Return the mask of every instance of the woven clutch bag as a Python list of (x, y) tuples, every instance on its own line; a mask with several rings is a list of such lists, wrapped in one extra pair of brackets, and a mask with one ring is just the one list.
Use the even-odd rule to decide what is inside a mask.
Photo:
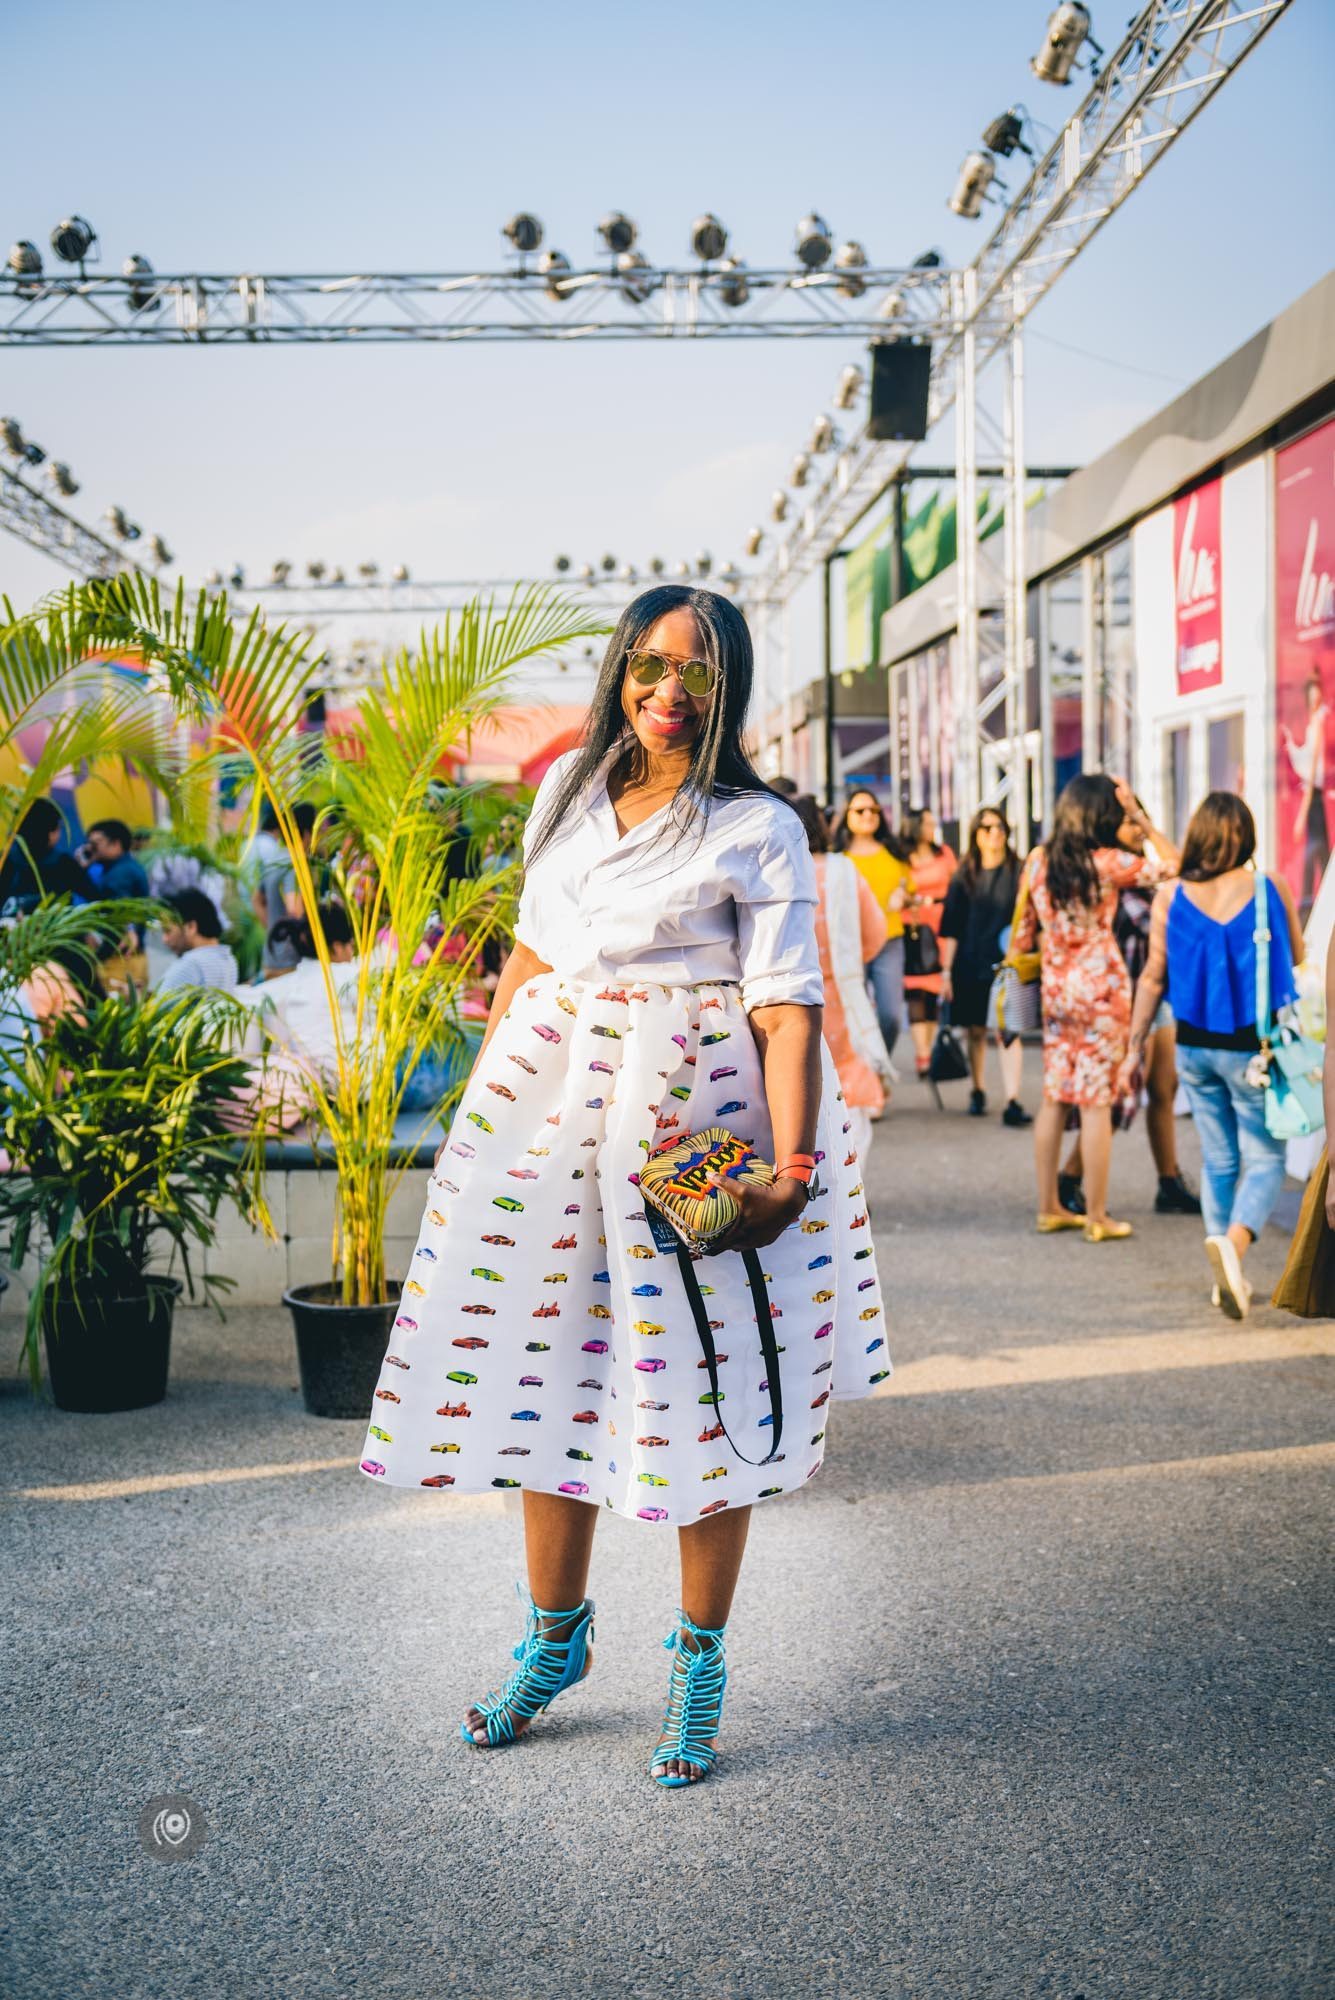
[(739, 1214), (739, 1204), (729, 1193), (709, 1186), (709, 1176), (718, 1175), (749, 1183), (767, 1185), (773, 1181), (773, 1167), (741, 1139), (724, 1127), (712, 1127), (665, 1142), (650, 1155), (639, 1175), (639, 1188), (646, 1201), (668, 1218), (680, 1235), (695, 1247), (704, 1246), (728, 1229)]

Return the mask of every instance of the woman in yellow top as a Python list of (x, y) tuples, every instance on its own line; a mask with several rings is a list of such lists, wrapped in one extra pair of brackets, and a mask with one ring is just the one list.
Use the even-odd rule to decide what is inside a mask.
[(872, 892), (887, 921), (887, 941), (867, 966), (867, 976), (884, 1042), (891, 1055), (904, 1018), (904, 908), (914, 895), (914, 880), (901, 844), (895, 841), (878, 800), (870, 790), (861, 787), (851, 792), (834, 837), (834, 847), (848, 855)]

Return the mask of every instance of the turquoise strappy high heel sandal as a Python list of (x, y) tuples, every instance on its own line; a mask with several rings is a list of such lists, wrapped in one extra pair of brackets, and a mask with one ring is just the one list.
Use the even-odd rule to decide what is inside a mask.
[[(588, 1644), (593, 1640), (594, 1602), (590, 1599), (567, 1611), (548, 1611), (537, 1607), (519, 1584), (516, 1592), (529, 1605), (524, 1639), (512, 1651), (519, 1665), (499, 1693), (491, 1693), (473, 1705), (485, 1722), (487, 1739), (485, 1747), (474, 1736), (466, 1720), (459, 1725), (462, 1738), (475, 1748), (495, 1747), (518, 1740), (518, 1724), (529, 1722), (562, 1692), (576, 1684), (585, 1674)], [(578, 1620), (565, 1640), (555, 1641), (545, 1635), (554, 1626), (565, 1625), (578, 1614)]]
[[(679, 1609), (677, 1626), (663, 1642), (665, 1648), (674, 1652), (668, 1702), (662, 1727), (667, 1739), (656, 1747), (649, 1765), (650, 1775), (663, 1787), (678, 1788), (700, 1782), (664, 1768), (674, 1760), (697, 1767), (702, 1777), (714, 1769), (718, 1755), (710, 1740), (718, 1733), (727, 1678), (723, 1629), (699, 1628)], [(682, 1645), (682, 1632), (689, 1631), (697, 1642), (694, 1648)]]

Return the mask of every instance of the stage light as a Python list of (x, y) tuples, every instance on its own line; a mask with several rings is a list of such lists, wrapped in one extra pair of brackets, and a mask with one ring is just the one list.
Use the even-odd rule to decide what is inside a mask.
[(942, 254), (938, 249), (929, 248), (914, 259), (909, 269), (924, 270), (939, 268), (943, 261)]
[(863, 370), (855, 364), (848, 364), (841, 371), (833, 398), (836, 407), (847, 410), (853, 407), (862, 388), (864, 380)]
[(97, 240), (95, 229), (84, 218), (75, 215), (64, 219), (52, 230), (50, 240), (52, 250), (63, 262), (83, 265)]
[(695, 564), (696, 571), (699, 576), (704, 577), (709, 575), (712, 567), (712, 554), (707, 550), (701, 550), (696, 553)]
[(562, 554), (555, 557), (553, 567), (558, 574), (565, 574), (571, 569), (571, 558), (567, 555)]
[(598, 231), (609, 251), (617, 256), (632, 249), (637, 239), (637, 225), (623, 213), (614, 210), (604, 217), (598, 226)]
[(806, 452), (799, 452), (793, 459), (790, 469), (789, 483), (797, 489), (806, 485), (810, 468), (810, 460)]
[(536, 217), (526, 212), (520, 212), (511, 217), (504, 226), (501, 233), (521, 255), (535, 251), (540, 247), (544, 234), (542, 225)]
[(128, 522), (126, 527), (125, 534), (127, 540), (136, 541), (141, 538), (142, 532), (140, 525), (134, 522)]
[(666, 561), (660, 556), (655, 556), (650, 559), (648, 567), (652, 575), (661, 577), (666, 571)]
[(558, 250), (553, 249), (544, 252), (538, 263), (538, 271), (546, 280), (544, 288), (548, 296), (554, 300), (561, 301), (569, 295), (570, 287), (567, 281), (571, 269), (568, 258)]
[(690, 563), (684, 560), (679, 560), (673, 567), (673, 574), (678, 578), (684, 581), (690, 579), (692, 573)]
[(407, 565), (401, 563), (395, 565), (392, 571), (392, 581), (396, 584), (407, 584), (410, 580), (410, 572)]
[(328, 582), (331, 587), (342, 587), (346, 582), (346, 573), (342, 566), (335, 564), (328, 573)]
[(271, 584), (282, 587), (287, 584), (292, 571), (292, 565), (289, 561), (281, 559), (275, 561), (272, 566), (270, 580)]
[(326, 573), (326, 564), (321, 560), (316, 559), (307, 562), (305, 569), (307, 578), (313, 583), (318, 585), (323, 579)]
[(902, 290), (897, 286), (892, 288), (878, 307), (876, 316), (880, 320), (891, 322), (902, 318), (907, 310), (907, 303)]
[(74, 496), (79, 490), (79, 483), (74, 478), (66, 464), (53, 461), (48, 467), (48, 479), (58, 492), (67, 497)]
[(637, 275), (650, 271), (647, 261), (638, 251), (628, 250), (616, 255), (616, 267), (621, 293), (629, 302), (638, 304), (646, 301), (654, 290), (656, 281), (652, 277)]
[(156, 294), (152, 287), (139, 281), (153, 276), (153, 264), (145, 257), (135, 253), (125, 258), (122, 264), (122, 276), (130, 282), (126, 301), (133, 312), (145, 311), (158, 303)]
[(736, 258), (724, 258), (718, 268), (725, 275), (719, 289), (723, 305), (735, 309), (745, 305), (749, 297), (749, 282), (745, 275), (746, 267), (744, 261)]
[(123, 510), (118, 506), (113, 504), (105, 508), (103, 518), (111, 530), (117, 537), (123, 539), (127, 537), (128, 522)]
[(833, 246), (831, 228), (819, 215), (813, 212), (802, 219), (797, 226), (796, 237), (796, 254), (801, 264), (807, 269), (814, 270), (824, 265), (831, 256)]
[(604, 554), (600, 561), (600, 568), (606, 575), (614, 573), (618, 565), (616, 556), (609, 554)]
[(736, 567), (730, 560), (721, 565), (717, 573), (718, 581), (729, 587), (735, 584), (738, 579), (739, 573)]
[(375, 581), (379, 574), (379, 564), (374, 561), (363, 561), (357, 565), (357, 575), (365, 582)]
[(580, 582), (591, 585), (596, 575), (592, 566), (588, 564), (582, 564), (578, 573)]
[(707, 263), (716, 261), (724, 256), (728, 240), (727, 229), (716, 216), (706, 213), (696, 219), (692, 226), (691, 245), (694, 254)]
[(759, 554), (764, 541), (764, 529), (757, 525), (751, 528), (745, 540), (745, 552), (748, 557), (754, 557)]
[(634, 565), (630, 563), (623, 563), (617, 571), (617, 580), (628, 585), (633, 585), (637, 579), (637, 572)]
[(975, 151), (968, 154), (962, 165), (955, 189), (949, 200), (948, 207), (955, 213), (966, 219), (977, 219), (981, 212), (986, 195), (995, 177), (996, 163), (992, 155), (983, 151)]
[(223, 580), (221, 572), (215, 568), (207, 572), (205, 578), (205, 585), (209, 588), (220, 588)]
[(162, 536), (154, 533), (149, 540), (149, 554), (155, 564), (161, 567), (171, 564), (174, 558), (172, 553)]
[(21, 428), (17, 421), (11, 417), (0, 418), (0, 446), (12, 456), (21, 457), (25, 449)]
[(788, 508), (788, 498), (787, 493), (780, 489), (776, 489), (771, 496), (771, 504), (770, 508), (771, 518), (776, 522), (780, 522), (785, 518)]
[(11, 247), (7, 259), (8, 270), (17, 278), (28, 279), (41, 277), (43, 267), (43, 260), (35, 244), (25, 239), (16, 241)]
[(1093, 37), (1090, 11), (1076, 0), (1063, 0), (1063, 4), (1056, 7), (1049, 18), (1042, 47), (1031, 61), (1031, 70), (1040, 80), (1059, 85), (1068, 85), (1080, 49), (1087, 38), (1096, 54), (1103, 54)]
[(1024, 117), (1019, 109), (1011, 108), (992, 121), (982, 132), (982, 144), (988, 151), (1009, 158), (1017, 148), (1032, 158), (1032, 150), (1024, 141)]
[(40, 445), (32, 441), (27, 441), (24, 446), (23, 457), (28, 464), (35, 467), (46, 461), (47, 453)]
[(863, 246), (855, 241), (847, 241), (839, 246), (835, 254), (834, 265), (842, 274), (835, 287), (837, 293), (842, 297), (855, 298), (862, 296), (866, 289), (865, 280), (859, 275), (866, 266), (867, 258)]
[(827, 415), (821, 414), (814, 420), (807, 449), (814, 455), (820, 455), (833, 448), (837, 440), (837, 434), (832, 419)]
[(242, 564), (235, 563), (227, 579), (230, 588), (241, 590), (245, 588), (245, 572)]

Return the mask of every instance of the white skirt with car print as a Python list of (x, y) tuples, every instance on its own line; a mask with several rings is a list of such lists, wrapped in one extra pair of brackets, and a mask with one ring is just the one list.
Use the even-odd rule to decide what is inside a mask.
[(676, 1256), (656, 1250), (635, 1179), (649, 1151), (674, 1136), (721, 1124), (773, 1158), (760, 1058), (736, 985), (582, 984), (548, 972), (521, 987), (470, 1077), (439, 1163), (429, 1178), (424, 1217), (374, 1400), (360, 1468), (372, 1480), (446, 1496), (516, 1488), (574, 1497), (647, 1522), (674, 1525), (799, 1488), (821, 1466), (830, 1401), (865, 1396), (890, 1373), (884, 1312), (860, 1171), (834, 1067), (822, 1043), (824, 1086), (817, 1141), (822, 1192), (776, 1242), (761, 1252), (780, 1359), (783, 1425), (779, 1454), (767, 1464), (748, 1465), (731, 1450), (719, 1419), (746, 1458), (765, 1458), (773, 1422), (755, 1308), (740, 1254), (701, 1257), (695, 1266), (714, 1333), (721, 1405), (716, 1407)]

